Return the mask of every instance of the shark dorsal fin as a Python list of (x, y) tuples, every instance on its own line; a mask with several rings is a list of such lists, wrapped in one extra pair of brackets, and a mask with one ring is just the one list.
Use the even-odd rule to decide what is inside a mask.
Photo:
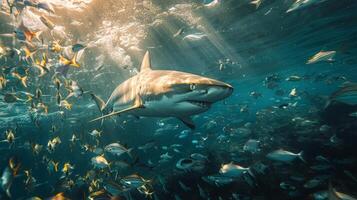
[(142, 61), (141, 68), (140, 67), (140, 72), (146, 71), (147, 70), (151, 70), (151, 62), (149, 50), (148, 52), (147, 50)]

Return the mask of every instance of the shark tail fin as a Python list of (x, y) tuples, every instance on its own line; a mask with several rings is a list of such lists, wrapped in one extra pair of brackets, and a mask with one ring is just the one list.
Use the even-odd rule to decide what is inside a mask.
[(101, 113), (104, 109), (105, 107), (105, 102), (98, 96), (92, 93), (90, 93), (90, 94), (92, 98), (95, 102), (97, 106)]
[(88, 122), (92, 122), (102, 119), (106, 119), (104, 118), (110, 117), (112, 116), (121, 114), (127, 112), (137, 109), (142, 108), (144, 108), (144, 106), (142, 101), (139, 95), (138, 94), (135, 100), (134, 105), (125, 109), (117, 111), (112, 112), (110, 113), (97, 118), (90, 121)]
[[(92, 93), (90, 93), (90, 94), (92, 98), (95, 102), (99, 110), (102, 114), (102, 118), (103, 116), (103, 112), (105, 108), (105, 102), (98, 96)], [(104, 122), (104, 117), (101, 121), (101, 126), (102, 126)]]

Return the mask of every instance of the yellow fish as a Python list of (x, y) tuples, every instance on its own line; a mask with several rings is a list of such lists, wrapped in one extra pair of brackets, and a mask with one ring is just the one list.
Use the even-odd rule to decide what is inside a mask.
[(21, 77), (17, 72), (13, 72), (12, 75), (14, 77), (20, 80), (22, 85), (27, 88), (27, 78), (29, 77), (25, 76)]
[(41, 35), (42, 31), (35, 32), (27, 30), (28, 31), (24, 31), (24, 34), (27, 41), (31, 42), (33, 38), (35, 38), (40, 41), (39, 36)]
[(21, 164), (16, 157), (11, 157), (9, 160), (9, 166), (12, 171), (14, 176), (16, 176), (17, 175), (20, 168)]
[(45, 54), (43, 54), (42, 59), (41, 61), (37, 60), (36, 58), (35, 63), (34, 67), (35, 67), (40, 70), (40, 74), (39, 77), (41, 77), (48, 73), (49, 71), (49, 69), (47, 67), (47, 59)]
[(45, 105), (45, 104), (41, 102), (37, 104), (37, 108), (39, 109), (43, 109), (44, 113), (47, 114), (48, 114), (48, 106)]
[(27, 47), (23, 47), (23, 49), (25, 53), (25, 57), (26, 59), (31, 58), (31, 60), (33, 60), (33, 56), (37, 51), (37, 49), (31, 49)]
[(63, 48), (59, 43), (58, 41), (53, 41), (50, 46), (49, 49), (51, 51), (56, 53), (60, 53), (63, 49)]
[(69, 163), (65, 163), (62, 169), (62, 172), (67, 175), (67, 174), (71, 173), (70, 172), (74, 167)]
[(77, 54), (75, 54), (72, 59), (68, 59), (66, 58), (61, 55), (60, 54), (59, 61), (59, 62), (63, 64), (63, 65), (70, 66), (77, 68), (78, 68), (81, 66), (77, 63), (76, 58), (77, 60)]
[(69, 110), (73, 109), (72, 108), (72, 104), (70, 104), (67, 100), (64, 100), (60, 101), (60, 105), (59, 103), (60, 107), (62, 107), (66, 109)]
[(6, 87), (7, 80), (6, 79), (2, 74), (0, 77), (0, 90), (1, 90)]
[(60, 193), (59, 193), (54, 196), (49, 199), (51, 200), (71, 200), (69, 198), (65, 197), (63, 192), (62, 192)]

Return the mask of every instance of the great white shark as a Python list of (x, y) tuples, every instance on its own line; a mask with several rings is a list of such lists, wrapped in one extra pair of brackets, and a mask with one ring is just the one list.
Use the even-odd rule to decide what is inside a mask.
[(206, 77), (178, 71), (166, 70), (153, 70), (151, 64), (150, 53), (147, 51), (144, 56), (139, 73), (118, 85), (111, 95), (106, 103), (101, 98), (94, 94), (91, 94), (103, 116), (90, 121), (95, 121), (116, 115), (124, 114), (130, 114), (135, 116), (156, 117), (175, 117), (181, 120), (184, 124), (193, 129), (195, 126), (190, 116), (207, 111), (213, 103), (224, 99), (230, 96), (233, 91), (233, 87), (226, 83)]

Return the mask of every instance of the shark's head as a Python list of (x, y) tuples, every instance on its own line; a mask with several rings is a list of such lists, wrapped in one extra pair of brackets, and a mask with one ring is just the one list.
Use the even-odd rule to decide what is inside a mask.
[(146, 85), (150, 86), (147, 93), (147, 103), (154, 99), (157, 104), (149, 104), (155, 107), (161, 107), (166, 112), (172, 113), (178, 116), (189, 116), (207, 111), (213, 103), (224, 99), (231, 95), (233, 91), (233, 87), (226, 83), (220, 81), (205, 77), (188, 73), (176, 71), (155, 70), (148, 73), (150, 74), (150, 78), (146, 79)]
[(185, 73), (178, 72), (177, 76), (177, 80), (175, 83), (169, 82), (168, 84), (171, 89), (169, 93), (171, 93), (178, 107), (186, 107), (191, 110), (195, 112), (202, 112), (207, 110), (212, 104), (216, 102), (224, 99), (231, 95), (233, 91), (233, 87), (228, 84), (212, 79), (196, 75)]
[(169, 115), (184, 116), (188, 116), (204, 112), (208, 110), (212, 104), (226, 98), (231, 95), (233, 91), (233, 87), (226, 83), (217, 80), (202, 76), (189, 73), (169, 70), (152, 70), (149, 54), (148, 52), (144, 57), (140, 72), (140, 83), (142, 86), (142, 96), (146, 107), (151, 108), (162, 115), (166, 113)]

